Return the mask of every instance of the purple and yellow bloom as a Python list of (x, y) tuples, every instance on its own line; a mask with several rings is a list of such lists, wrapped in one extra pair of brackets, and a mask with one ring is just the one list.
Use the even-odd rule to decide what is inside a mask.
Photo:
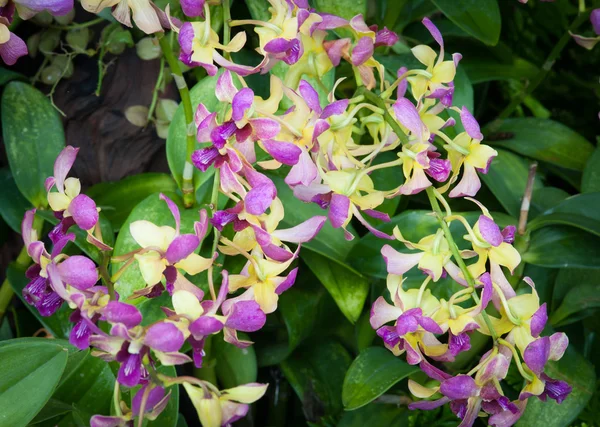
[(28, 54), (26, 43), (22, 39), (10, 31), (9, 27), (13, 19), (15, 6), (12, 2), (0, 1), (0, 56), (7, 65), (14, 65), (19, 58)]
[(147, 34), (151, 34), (163, 31), (163, 28), (169, 28), (169, 23), (166, 14), (150, 0), (82, 0), (81, 3), (83, 8), (89, 12), (94, 13), (98, 13), (108, 7), (112, 7), (112, 14), (115, 19), (128, 27), (132, 27), (131, 18), (138, 27), (138, 28)]

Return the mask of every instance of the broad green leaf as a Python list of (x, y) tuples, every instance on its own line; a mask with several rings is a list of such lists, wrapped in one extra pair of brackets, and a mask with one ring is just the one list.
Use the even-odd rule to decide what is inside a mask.
[(0, 86), (2, 86), (14, 80), (23, 80), (23, 81), (27, 79), (26, 77), (19, 73), (10, 69), (0, 67)]
[(494, 45), (498, 43), (501, 27), (501, 16), (497, 0), (431, 0), (448, 18), (465, 31), (488, 45)]
[[(102, 252), (98, 248), (87, 241), (87, 232), (75, 226), (74, 226), (68, 231), (75, 234), (76, 238), (74, 243), (87, 255), (98, 264), (102, 262)], [(111, 224), (102, 213), (99, 216), (99, 222), (101, 229), (104, 243), (112, 247), (114, 243), (114, 235)], [(52, 211), (46, 210), (37, 210), (36, 215), (42, 218), (53, 226), (58, 224), (59, 220), (54, 215)]]
[(50, 340), (40, 339), (34, 341), (17, 339), (3, 342), (0, 347), (0, 359), (2, 363), (3, 374), (0, 378), (0, 424), (6, 426), (17, 427), (27, 425), (43, 407), (51, 396), (60, 379), (67, 362), (68, 355), (66, 349)]
[(583, 193), (592, 192), (596, 192), (600, 191), (600, 149), (596, 148), (594, 152), (587, 162), (583, 172), (582, 182), (581, 186), (581, 190)]
[(308, 337), (311, 333), (316, 325), (318, 318), (319, 308), (322, 302), (324, 295), (323, 287), (315, 287), (316, 289), (306, 289), (305, 285), (310, 285), (306, 283), (299, 284), (297, 279), (296, 285), (282, 294), (279, 299), (278, 310), (280, 312), (286, 327), (288, 334), (290, 351), (296, 348), (298, 344)]
[(58, 114), (45, 95), (30, 85), (20, 82), (11, 82), (6, 87), (3, 94), (1, 105), (1, 115), (3, 138), (10, 167), (17, 186), (24, 197), (37, 207), (47, 206), (44, 182), (46, 178), (53, 175), (53, 169), (54, 161), (65, 145), (65, 138), (62, 124)]
[(315, 0), (315, 9), (319, 12), (332, 14), (349, 20), (361, 13), (365, 18), (367, 15), (367, 0)]
[(546, 403), (534, 398), (529, 399), (526, 410), (516, 426), (523, 427), (535, 426), (554, 427), (563, 427), (571, 424), (593, 395), (596, 385), (596, 374), (592, 365), (570, 346), (559, 362), (549, 361), (544, 372), (552, 378), (567, 382), (573, 389), (570, 395), (560, 405), (550, 398)]
[(16, 295), (31, 312), (40, 323), (56, 338), (68, 338), (73, 323), (68, 320), (72, 310), (65, 304), (54, 314), (48, 317), (44, 317), (40, 315), (37, 309), (29, 304), (23, 299), (22, 292), (29, 280), (25, 275), (25, 269), (19, 268), (15, 264), (11, 264), (7, 270), (7, 277)]
[[(493, 158), (489, 170), (487, 174), (480, 174), (480, 177), (508, 213), (515, 217), (519, 216), (521, 204), (527, 183), (529, 167), (527, 161), (521, 157), (508, 151), (499, 149), (497, 157)], [(534, 184), (534, 188), (541, 188), (542, 184), (538, 177)]]
[(377, 403), (373, 403), (353, 411), (345, 412), (337, 427), (354, 427), (377, 426), (399, 427), (409, 425), (409, 411), (396, 405)]
[(355, 323), (361, 313), (369, 291), (369, 283), (367, 279), (355, 270), (335, 260), (329, 259), (315, 252), (305, 250), (301, 256), (307, 265), (331, 295), (342, 312), (350, 322)]
[(512, 63), (507, 63), (497, 62), (491, 59), (473, 59), (465, 58), (460, 64), (459, 69), (463, 68), (466, 72), (472, 84), (498, 80), (510, 80), (531, 79), (539, 72), (539, 68), (530, 62), (520, 58), (514, 58)]
[(256, 20), (267, 21), (269, 20), (271, 16), (268, 10), (270, 6), (269, 2), (266, 0), (246, 0), (245, 2), (248, 9), (252, 18)]
[(600, 307), (600, 281), (595, 284), (578, 284), (569, 290), (561, 304), (557, 310), (551, 314), (550, 319), (553, 326), (561, 326), (575, 322), (589, 316)]
[(529, 117), (530, 118), (519, 118), (505, 119), (498, 123), (490, 124), (483, 129), (487, 137), (486, 142), (494, 147), (506, 148), (519, 154), (560, 167), (577, 171), (582, 171), (593, 152), (592, 144), (575, 131), (556, 121)]
[(159, 192), (175, 192), (178, 186), (171, 176), (161, 173), (144, 173), (136, 175), (129, 176), (119, 181), (113, 182), (103, 182), (95, 185), (86, 192), (88, 196), (94, 199), (97, 205), (112, 224), (115, 230), (118, 230), (125, 221), (132, 210), (136, 205), (150, 195)]
[(344, 377), (351, 362), (351, 358), (346, 349), (338, 342), (334, 340), (308, 343), (295, 351), (293, 355), (281, 363), (281, 368), (286, 378), (292, 386), (298, 397), (303, 403), (304, 411), (308, 421), (317, 421), (320, 414), (325, 413), (329, 415), (336, 415), (343, 410), (341, 398)]
[(590, 233), (600, 236), (600, 192), (579, 194), (566, 199), (561, 203), (542, 214), (529, 223), (528, 230), (535, 230), (544, 227), (554, 225), (567, 225), (580, 228)]
[(8, 169), (2, 168), (0, 171), (0, 186), (2, 190), (0, 193), (0, 215), (4, 220), (15, 232), (20, 233), (21, 231), (21, 223), (24, 217), (25, 211), (32, 208), (31, 204), (24, 198), (17, 187), (12, 175)]
[(353, 362), (345, 376), (342, 393), (342, 400), (346, 410), (353, 410), (361, 407), (369, 403), (384, 393), (394, 385), (411, 374), (419, 371), (418, 367), (410, 365), (394, 355), (387, 349), (380, 347), (369, 347), (360, 353)]
[(356, 324), (355, 329), (356, 347), (359, 352), (364, 350), (369, 347), (372, 343), (376, 336), (376, 332), (370, 324), (370, 312), (364, 312), (359, 319)]
[(574, 287), (580, 284), (589, 285), (593, 285), (600, 282), (600, 270), (596, 269), (580, 268), (561, 268), (556, 276), (552, 297), (552, 311), (556, 310), (570, 290)]
[(552, 226), (543, 228), (532, 233), (530, 244), (526, 253), (521, 257), (525, 262), (544, 267), (555, 268), (567, 267), (600, 268), (600, 238), (573, 227), (565, 226)]
[[(172, 175), (180, 188), (182, 184), (182, 175), (186, 159), (187, 151), (187, 125), (183, 108), (183, 104), (180, 104), (169, 126), (169, 131), (166, 144), (166, 151), (168, 164)], [(221, 69), (217, 75), (205, 77), (189, 90), (193, 109), (194, 112), (201, 101), (209, 111), (216, 111), (219, 102), (215, 94), (217, 80), (224, 69)], [(214, 174), (214, 168), (211, 168), (204, 173), (194, 167), (194, 184), (196, 190), (205, 182), (209, 180)], [(196, 141), (195, 148), (197, 149), (201, 147)]]
[[(217, 377), (222, 388), (229, 388), (257, 381), (257, 364), (255, 351), (253, 346), (245, 348), (239, 348), (224, 341), (221, 335), (212, 340), (212, 354), (217, 362), (216, 369)], [(239, 332), (239, 338), (247, 340), (248, 336)]]
[(529, 218), (534, 218), (552, 208), (558, 205), (571, 195), (560, 188), (552, 187), (544, 187), (542, 188), (534, 189), (530, 205)]
[[(169, 226), (175, 228), (175, 221), (165, 202), (159, 199), (159, 194), (155, 193), (147, 197), (134, 208), (121, 228), (114, 247), (114, 256), (122, 255), (140, 248), (131, 235), (129, 227), (132, 222), (139, 220), (147, 220), (159, 226)], [(134, 291), (144, 288), (146, 285), (141, 275), (138, 264), (135, 260), (125, 271), (116, 282), (115, 288), (123, 301), (130, 297)], [(180, 205), (181, 221), (181, 233), (194, 233), (193, 222), (199, 220), (199, 216), (198, 211), (183, 209)], [(111, 269), (111, 274), (115, 274), (124, 263), (113, 263)], [(169, 194), (169, 195), (176, 204), (181, 202), (175, 195)]]

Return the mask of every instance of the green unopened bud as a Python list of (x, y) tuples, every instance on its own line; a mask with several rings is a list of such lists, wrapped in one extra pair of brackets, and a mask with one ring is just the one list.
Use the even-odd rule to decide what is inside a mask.
[(60, 37), (61, 33), (60, 30), (54, 29), (48, 29), (42, 33), (41, 38), (39, 45), (39, 51), (45, 54), (52, 53), (58, 46), (60, 42)]
[(47, 27), (52, 24), (53, 20), (53, 18), (51, 14), (45, 11), (35, 15), (31, 20), (34, 23), (39, 26), (43, 27)]
[(53, 85), (60, 80), (62, 74), (62, 70), (58, 67), (53, 65), (44, 68), (41, 73), (41, 77), (40, 79), (44, 84), (49, 85)]
[(157, 135), (162, 139), (163, 139), (167, 140), (170, 123), (162, 120), (156, 120), (155, 124), (156, 128)]
[(174, 116), (179, 104), (175, 101), (170, 99), (159, 99), (157, 104), (156, 113), (156, 118), (165, 122), (170, 123)]
[(36, 57), (39, 50), (39, 47), (41, 39), (41, 33), (36, 33), (31, 36), (27, 39), (27, 43), (28, 53), (31, 58), (35, 58)]
[(54, 20), (60, 25), (68, 25), (74, 20), (75, 16), (75, 8), (73, 8), (66, 14), (62, 16), (54, 16)]
[(125, 116), (128, 121), (135, 126), (139, 127), (143, 127), (147, 125), (148, 107), (141, 105), (129, 106), (125, 111)]
[(74, 51), (79, 52), (84, 52), (89, 44), (90, 36), (90, 30), (87, 28), (80, 28), (78, 29), (73, 29), (67, 32), (66, 36), (66, 40), (68, 44)]
[(70, 78), (72, 75), (74, 70), (72, 61), (70, 57), (65, 55), (58, 55), (53, 57), (51, 65), (58, 68), (61, 72), (63, 78)]
[(136, 50), (138, 57), (144, 60), (152, 60), (160, 57), (161, 53), (161, 49), (156, 39), (151, 37), (145, 37), (138, 41), (136, 45)]

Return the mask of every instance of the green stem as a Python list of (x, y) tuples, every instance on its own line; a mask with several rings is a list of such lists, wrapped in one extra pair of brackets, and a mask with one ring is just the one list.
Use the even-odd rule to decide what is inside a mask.
[[(222, 0), (223, 20), (223, 46), (229, 44), (231, 35), (230, 30), (231, 15), (230, 8), (230, 0)], [(232, 58), (230, 52), (224, 52), (226, 58), (229, 60)]]
[(356, 95), (363, 95), (368, 101), (382, 109), (384, 111), (383, 116), (385, 120), (391, 127), (394, 132), (398, 137), (403, 144), (407, 143), (408, 139), (407, 137), (396, 120), (389, 114), (387, 106), (385, 104), (384, 100), (377, 95), (372, 92), (367, 90), (364, 88), (360, 88)]
[(186, 159), (181, 181), (182, 182), (181, 189), (183, 193), (183, 199), (185, 207), (190, 207), (195, 203), (193, 176), (193, 167), (191, 161), (191, 156), (196, 146), (195, 137), (194, 115), (189, 90), (178, 61), (174, 55), (173, 51), (169, 42), (165, 37), (159, 34), (157, 37), (165, 59), (170, 68), (180, 95), (184, 110), (186, 129)]
[(579, 26), (588, 19), (591, 11), (588, 11), (583, 13), (579, 13), (566, 32), (559, 40), (546, 59), (537, 75), (533, 79), (527, 87), (521, 94), (514, 98), (510, 104), (499, 114), (498, 119), (501, 120), (509, 117), (520, 104), (537, 88), (550, 72), (555, 62), (571, 38), (570, 32), (576, 31)]
[[(460, 252), (454, 240), (448, 225), (444, 219), (439, 203), (434, 193), (435, 189), (432, 187), (428, 187), (426, 191), (431, 205), (435, 213), (435, 215), (449, 245), (452, 255), (463, 274), (470, 288), (475, 288), (475, 282), (460, 254)], [(495, 342), (497, 340), (497, 336), (490, 319), (486, 312), (482, 310), (481, 314)], [(476, 292), (472, 292), (472, 296), (476, 303), (479, 304), (480, 300)]]
[(163, 81), (165, 60), (163, 55), (160, 61), (160, 65), (159, 72), (155, 86), (153, 91), (153, 95), (150, 107), (148, 112), (147, 119), (148, 123), (152, 119), (156, 106), (158, 99), (158, 92)]
[(105, 47), (103, 42), (101, 42), (102, 46), (101, 46), (97, 61), (98, 73), (98, 79), (97, 86), (95, 94), (96, 96), (100, 96), (101, 92), (102, 82), (103, 82), (104, 74), (106, 68), (103, 61), (106, 51)]
[[(211, 207), (214, 217), (214, 212), (218, 210), (218, 202), (220, 182), (220, 176), (219, 169), (215, 169), (215, 172), (211, 197)], [(213, 269), (212, 264), (208, 271), (208, 280), (211, 297), (216, 301), (216, 293), (214, 288), (213, 273)], [(220, 239), (220, 231), (215, 227), (213, 227), (214, 236), (212, 249), (210, 254), (211, 258), (217, 249), (218, 243)]]

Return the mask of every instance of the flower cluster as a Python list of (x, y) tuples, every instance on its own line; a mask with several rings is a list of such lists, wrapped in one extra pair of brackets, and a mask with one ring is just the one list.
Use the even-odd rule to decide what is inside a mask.
[[(198, 20), (182, 22), (149, 1), (81, 1), (84, 8), (95, 13), (109, 6), (118, 22), (131, 26), (131, 18), (141, 30), (153, 34), (169, 28), (178, 34), (180, 61), (190, 67), (201, 67), (216, 80), (216, 108), (199, 103), (187, 132), (201, 148), (191, 150), (184, 176), (191, 176), (191, 164), (204, 173), (214, 173), (214, 194), (209, 210), (200, 209), (192, 233), (184, 233), (179, 204), (165, 194), (156, 195), (172, 214), (174, 227), (143, 219), (130, 223), (127, 231), (138, 247), (130, 253), (115, 255), (103, 240), (97, 204), (83, 193), (78, 179), (67, 177), (78, 151), (69, 145), (56, 159), (53, 177), (47, 178), (48, 203), (59, 222), (48, 235), (53, 245), (50, 254), (38, 237), (33, 211), (28, 211), (23, 222), (23, 239), (34, 264), (26, 273), (31, 280), (22, 294), (44, 317), (55, 313), (65, 301), (72, 310), (71, 343), (81, 349), (91, 347), (93, 355), (119, 365), (114, 396), (123, 386), (135, 390), (131, 408), (121, 400), (113, 416), (93, 416), (92, 427), (129, 425), (134, 418), (155, 419), (166, 406), (172, 385), (183, 384), (204, 426), (226, 426), (246, 415), (250, 404), (264, 395), (267, 385), (253, 383), (225, 390), (193, 377), (167, 377), (157, 367), (192, 363), (201, 368), (206, 338), (221, 333), (226, 343), (242, 348), (253, 343), (238, 336), (238, 332), (255, 332), (264, 326), (267, 315), (277, 310), (279, 295), (293, 286), (299, 269), (293, 265), (303, 244), (313, 239), (327, 221), (349, 240), (354, 238), (349, 225), (353, 219), (372, 234), (390, 242), (380, 249), (387, 265), (389, 300), (381, 295), (372, 306), (370, 322), (385, 345), (395, 355), (405, 354), (409, 364), (418, 365), (433, 380), (424, 386), (410, 380), (410, 390), (416, 397), (430, 399), (411, 403), (410, 408), (430, 409), (448, 403), (465, 427), (473, 424), (479, 413), (488, 413), (490, 426), (510, 426), (518, 420), (530, 396), (562, 402), (571, 387), (544, 374), (546, 362), (560, 359), (569, 343), (564, 333), (541, 336), (548, 316), (530, 280), (531, 292), (518, 295), (505, 277), (521, 263), (518, 251), (513, 247), (515, 227), (500, 228), (486, 208), (473, 199), (481, 186), (479, 174), (486, 174), (497, 152), (482, 142), (484, 137), (476, 120), (467, 107), (453, 105), (454, 79), (462, 55), (455, 53), (446, 59), (442, 34), (427, 17), (422, 22), (440, 48), (438, 52), (426, 45), (413, 46), (412, 53), (423, 66), (416, 69), (399, 68), (393, 82), (385, 81), (385, 67), (374, 56), (376, 47), (395, 45), (399, 37), (391, 31), (367, 25), (360, 14), (349, 20), (312, 10), (306, 0), (270, 0), (270, 20), (226, 21), (229, 26), (253, 25), (258, 37), (261, 62), (255, 66), (235, 64), (229, 56), (247, 44), (244, 31), (222, 41), (213, 29), (208, 1), (181, 1), (183, 13)], [(388, 198), (426, 193), (439, 221), (439, 230), (415, 243), (406, 240), (398, 227), (390, 236), (373, 226), (374, 221), (390, 221), (380, 207)], [(475, 331), (492, 337), (493, 346), (469, 373), (452, 376), (439, 367), (470, 348), (470, 337)], [(317, 204), (325, 213), (284, 229), (285, 209), (278, 192), (290, 190), (299, 201)], [(322, 77), (345, 59), (353, 70), (357, 89), (350, 99), (335, 99), (340, 80), (328, 88)], [(258, 97), (243, 79), (250, 74), (267, 72), (280, 62), (286, 64), (284, 77), (271, 76), (269, 98)], [(70, 227), (78, 227), (101, 253), (99, 265), (84, 255), (67, 255), (63, 249), (76, 238)], [(0, 50), (15, 37), (5, 29), (14, 9), (37, 12), (27, 0), (10, 1), (0, 8)], [(452, 214), (446, 198), (466, 198), (478, 204), (482, 213), (473, 226), (462, 216)], [(136, 302), (168, 294), (169, 302), (159, 320), (146, 320)], [(501, 384), (513, 362), (526, 384), (516, 401), (505, 396)], [(119, 277), (134, 264), (142, 274), (130, 299), (120, 297)], [(237, 273), (222, 270), (219, 290), (214, 282), (214, 270), (222, 257), (244, 257), (245, 265)], [(395, 189), (377, 189), (371, 174), (388, 168), (404, 179)], [(446, 275), (463, 287), (446, 301), (431, 292)], [(454, 220), (464, 224), (469, 250), (459, 250), (447, 226)], [(416, 266), (424, 274), (420, 289), (405, 289), (404, 275)], [(193, 276), (206, 275), (210, 296), (192, 282)], [(52, 13), (63, 13), (66, 2), (54, 1), (44, 7)], [(350, 36), (339, 40), (328, 37), (335, 28)], [(212, 250), (201, 252), (209, 232), (213, 237)], [(179, 90), (185, 87), (183, 76), (174, 74)], [(285, 177), (281, 186), (273, 180), (274, 173)], [(381, 153), (392, 154), (392, 160), (381, 162)]]

